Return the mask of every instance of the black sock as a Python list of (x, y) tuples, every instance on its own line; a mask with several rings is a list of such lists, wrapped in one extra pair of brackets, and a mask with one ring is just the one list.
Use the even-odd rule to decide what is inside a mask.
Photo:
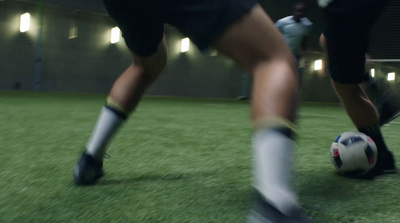
[(293, 140), (294, 140), (296, 135), (294, 131), (290, 128), (286, 127), (277, 127), (270, 129), (273, 130)]
[(381, 132), (379, 126), (371, 126), (373, 127), (365, 128), (360, 128), (357, 130), (369, 136), (375, 143), (377, 147), (378, 152), (383, 151), (388, 151), (388, 149), (385, 143)]
[(128, 115), (123, 112), (120, 111), (116, 108), (112, 106), (106, 105), (105, 104), (105, 108), (109, 109), (110, 110), (116, 114), (116, 115), (124, 120), (126, 120), (128, 116)]

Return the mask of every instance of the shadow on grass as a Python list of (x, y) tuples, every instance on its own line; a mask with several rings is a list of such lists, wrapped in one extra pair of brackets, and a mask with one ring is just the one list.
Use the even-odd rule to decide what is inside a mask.
[[(306, 196), (310, 196), (330, 198), (334, 200), (347, 200), (356, 197), (365, 195), (356, 192), (359, 190), (360, 185), (368, 186), (372, 186), (372, 182), (386, 175), (384, 175), (373, 177), (361, 177), (344, 175), (337, 172), (333, 172), (326, 174), (321, 174), (315, 173), (307, 176), (307, 184), (300, 188), (300, 193)], [(394, 175), (393, 173), (389, 175)]]
[[(303, 202), (303, 208), (305, 209), (306, 213), (313, 217), (313, 222), (318, 223), (324, 223), (349, 222), (353, 222), (351, 219), (358, 217), (356, 212), (353, 216), (346, 214), (346, 209), (355, 209), (356, 205), (364, 206), (358, 202), (368, 200), (369, 196), (371, 201), (383, 202), (387, 190), (382, 188), (388, 185), (388, 179), (397, 179), (400, 175), (398, 174), (388, 174), (376, 176), (375, 178), (352, 178), (333, 171), (331, 172), (325, 172), (322, 170), (307, 174), (307, 178), (299, 184), (298, 190)], [(382, 192), (382, 197), (378, 194)], [(377, 201), (374, 197), (378, 197)]]
[(142, 174), (139, 176), (134, 176), (130, 178), (110, 178), (106, 176), (106, 177), (102, 179), (99, 183), (101, 185), (108, 185), (129, 184), (134, 184), (146, 182), (167, 181), (178, 181), (190, 179), (195, 179), (213, 176), (215, 176), (215, 173), (209, 172), (199, 172), (197, 173), (181, 173), (159, 174), (150, 173), (146, 174)]

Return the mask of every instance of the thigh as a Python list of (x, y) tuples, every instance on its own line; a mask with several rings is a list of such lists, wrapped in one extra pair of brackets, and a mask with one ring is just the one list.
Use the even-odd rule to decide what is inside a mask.
[(179, 0), (173, 0), (171, 4), (167, 9), (161, 9), (164, 13), (166, 22), (178, 28), (181, 32), (187, 36), (197, 45), (200, 50), (203, 50), (211, 46), (220, 35), (233, 23), (239, 20), (243, 16), (249, 13), (252, 8), (257, 4), (257, 0)]
[(221, 35), (215, 42), (213, 46), (220, 52), (233, 59), (241, 66), (250, 72), (261, 62), (273, 59), (282, 59), (286, 61), (290, 61), (294, 69), (296, 63), (293, 55), (281, 34), (272, 21), (264, 11), (260, 5), (256, 5), (249, 14), (244, 16), (239, 20), (231, 25), (228, 30)]

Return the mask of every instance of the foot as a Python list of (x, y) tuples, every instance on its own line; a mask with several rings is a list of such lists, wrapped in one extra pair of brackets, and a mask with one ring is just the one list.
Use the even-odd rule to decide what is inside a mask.
[(304, 214), (299, 207), (296, 207), (291, 210), (289, 215), (283, 213), (276, 208), (268, 202), (260, 195), (258, 194), (254, 202), (254, 206), (249, 215), (247, 221), (249, 223), (312, 223)]
[(397, 173), (397, 169), (395, 164), (395, 160), (392, 153), (393, 152), (387, 151), (383, 152), (378, 152), (378, 158), (377, 162), (375, 166), (378, 170), (379, 168), (385, 175), (385, 173), (390, 174)]
[(382, 152), (378, 152), (378, 158), (377, 162), (372, 170), (369, 171), (365, 176), (365, 177), (370, 178), (385, 174), (393, 174), (397, 173), (397, 169), (395, 164), (395, 160), (392, 153), (389, 151), (380, 151)]
[(98, 179), (104, 176), (103, 169), (103, 163), (102, 161), (98, 161), (92, 156), (88, 154), (84, 153), (83, 153), (80, 159), (75, 167), (73, 175), (74, 180), (76, 185), (91, 185), (97, 182)]

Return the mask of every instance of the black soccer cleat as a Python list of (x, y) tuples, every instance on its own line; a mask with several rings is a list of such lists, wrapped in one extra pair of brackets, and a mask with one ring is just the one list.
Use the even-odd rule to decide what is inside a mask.
[(382, 151), (378, 152), (378, 157), (377, 162), (373, 168), (373, 169), (368, 172), (368, 173), (364, 175), (364, 178), (373, 178), (380, 175), (389, 174), (393, 174), (397, 173), (397, 169), (396, 167), (395, 160), (392, 153), (391, 152), (387, 150), (388, 151)]
[(309, 219), (300, 209), (296, 207), (291, 212), (289, 216), (283, 213), (269, 203), (268, 203), (259, 193), (254, 201), (254, 205), (247, 219), (247, 223), (312, 223)]
[(75, 167), (73, 175), (74, 181), (76, 185), (91, 185), (96, 183), (98, 179), (104, 176), (103, 167), (103, 163), (104, 162), (95, 160), (95, 158), (89, 154), (83, 153), (80, 159)]
[(392, 174), (397, 173), (397, 169), (395, 164), (395, 160), (392, 153), (391, 152), (387, 150), (388, 151), (384, 151), (378, 152), (378, 159), (376, 165), (374, 166), (382, 172), (382, 174)]

